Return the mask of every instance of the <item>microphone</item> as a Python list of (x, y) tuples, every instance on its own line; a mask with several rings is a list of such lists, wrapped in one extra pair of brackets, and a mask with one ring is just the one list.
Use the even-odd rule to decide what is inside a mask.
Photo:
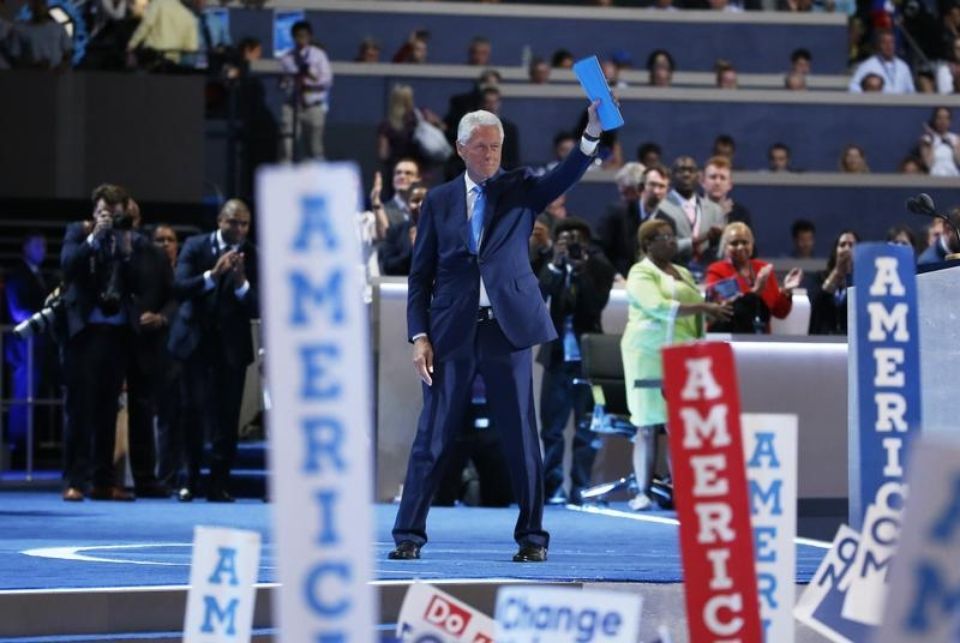
[[(949, 217), (937, 211), (933, 199), (926, 193), (921, 193), (914, 197), (908, 198), (905, 205), (907, 209), (911, 213), (943, 220), (955, 234), (957, 240), (960, 240), (960, 229), (951, 217)], [(953, 246), (953, 243), (947, 243), (948, 247)]]

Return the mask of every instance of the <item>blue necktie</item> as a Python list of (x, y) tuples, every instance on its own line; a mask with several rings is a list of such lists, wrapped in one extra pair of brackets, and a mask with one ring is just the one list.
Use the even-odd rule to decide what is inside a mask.
[(482, 185), (475, 185), (471, 190), (476, 194), (471, 221), (471, 239), (472, 243), (470, 249), (472, 253), (477, 254), (483, 229), (485, 205), (485, 193)]

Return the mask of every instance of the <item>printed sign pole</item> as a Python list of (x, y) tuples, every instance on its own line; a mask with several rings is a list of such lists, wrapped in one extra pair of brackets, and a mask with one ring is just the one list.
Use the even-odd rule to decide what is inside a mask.
[(370, 584), (373, 542), (371, 449), (371, 393), (369, 329), (360, 269), (362, 259), (356, 225), (360, 178), (353, 164), (309, 164), (300, 166), (267, 168), (258, 173), (257, 231), (261, 245), (262, 310), (265, 335), (267, 374), (273, 405), (268, 417), (275, 544), (281, 586), (275, 612), (280, 641), (372, 641), (377, 598)]
[(664, 384), (667, 400), (675, 502), (680, 523), (680, 542), (684, 568), (686, 608), (690, 641), (737, 640), (746, 643), (762, 641), (746, 475), (740, 423), (740, 402), (732, 349), (727, 343), (701, 342), (664, 348)]
[(765, 641), (769, 643), (792, 643), (794, 639), (793, 607), (795, 600), (796, 521), (798, 464), (797, 415), (759, 414), (742, 414), (744, 454), (746, 462), (757, 571), (760, 612)]

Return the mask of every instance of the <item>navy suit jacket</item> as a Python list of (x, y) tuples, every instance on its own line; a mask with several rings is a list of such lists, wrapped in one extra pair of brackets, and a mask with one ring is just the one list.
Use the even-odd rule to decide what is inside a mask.
[(408, 284), (408, 338), (425, 332), (432, 343), (437, 360), (471, 353), (476, 335), (480, 279), (482, 275), (494, 313), (507, 340), (518, 350), (556, 338), (556, 332), (540, 292), (538, 279), (531, 270), (529, 258), (529, 239), (536, 216), (551, 202), (575, 184), (593, 161), (576, 146), (563, 162), (546, 174), (537, 176), (527, 168), (499, 173), (487, 181), (483, 236), (478, 255), (471, 254), (468, 246), (471, 230), (467, 215), (465, 179), (463, 175), (430, 191), (422, 207)]

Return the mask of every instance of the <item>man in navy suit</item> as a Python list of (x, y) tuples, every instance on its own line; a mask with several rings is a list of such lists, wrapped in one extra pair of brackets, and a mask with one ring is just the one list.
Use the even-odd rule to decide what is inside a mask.
[(183, 429), (186, 443), (187, 479), (177, 498), (183, 502), (191, 502), (198, 491), (205, 432), (209, 433), (211, 444), (210, 477), (205, 496), (209, 502), (234, 502), (229, 490), (230, 472), (237, 452), (239, 415), (247, 367), (254, 359), (250, 320), (258, 315), (256, 248), (247, 240), (251, 218), (249, 210), (240, 199), (231, 199), (225, 203), (220, 212), (216, 231), (191, 237), (185, 241), (176, 266), (174, 288), (181, 303), (170, 329), (168, 347), (173, 356), (184, 362), (182, 379)]
[(504, 135), (500, 120), (490, 112), (474, 111), (461, 118), (457, 134), (457, 152), (466, 165), (466, 173), (430, 191), (422, 208), (408, 286), (408, 334), (413, 345), (413, 362), (423, 382), (424, 403), (411, 453), (401, 501), (393, 531), (396, 547), (388, 557), (404, 561), (419, 558), (421, 546), (427, 541), (426, 524), (428, 509), (451, 453), (450, 448), (469, 405), (474, 377), (479, 371), (487, 384), (487, 398), (511, 473), (511, 480), (520, 511), (513, 535), (519, 547), (515, 562), (540, 562), (546, 560), (549, 535), (541, 526), (544, 500), (542, 464), (533, 398), (531, 346), (557, 338), (556, 332), (529, 264), (528, 242), (537, 214), (578, 181), (592, 161), (602, 129), (596, 111), (598, 102), (592, 105), (582, 142), (553, 170), (539, 177), (527, 168), (504, 173), (500, 167)]

